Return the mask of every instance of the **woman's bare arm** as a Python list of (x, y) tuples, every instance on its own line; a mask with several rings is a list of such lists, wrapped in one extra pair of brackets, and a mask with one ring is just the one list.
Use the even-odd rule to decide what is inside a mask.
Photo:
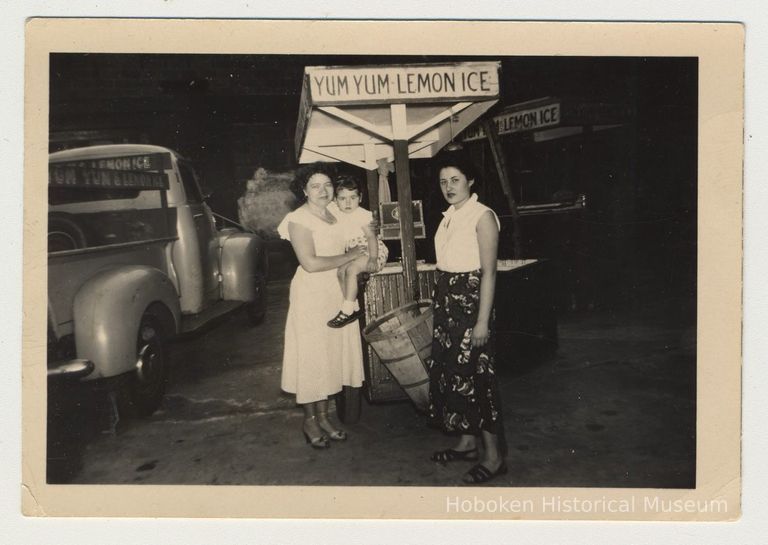
[(311, 231), (303, 226), (289, 221), (288, 229), (292, 246), (301, 266), (308, 272), (320, 272), (335, 269), (355, 259), (364, 253), (362, 248), (352, 248), (348, 253), (332, 256), (317, 256), (315, 250), (314, 243)]
[(477, 233), (481, 266), (480, 300), (477, 321), (472, 333), (472, 346), (484, 346), (489, 338), (489, 320), (493, 305), (496, 279), (498, 242), (498, 228), (492, 211), (486, 211), (479, 220), (476, 229)]

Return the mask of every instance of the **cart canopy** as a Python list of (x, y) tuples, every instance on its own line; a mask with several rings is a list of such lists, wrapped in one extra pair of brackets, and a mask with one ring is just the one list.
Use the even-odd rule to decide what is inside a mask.
[(499, 61), (435, 64), (421, 64), (378, 66), (310, 67), (305, 69), (296, 139), (297, 158), (300, 163), (337, 161), (355, 165), (370, 171), (376, 169), (378, 160), (394, 161), (394, 140), (408, 141), (408, 158), (430, 158), (497, 102), (499, 97)]

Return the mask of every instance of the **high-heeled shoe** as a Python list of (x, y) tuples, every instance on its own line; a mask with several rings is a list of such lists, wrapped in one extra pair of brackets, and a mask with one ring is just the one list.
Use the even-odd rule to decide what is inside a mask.
[(318, 424), (323, 431), (327, 433), (328, 437), (332, 440), (337, 441), (345, 441), (347, 438), (347, 432), (333, 428), (328, 419), (327, 413), (318, 413)]
[(306, 441), (312, 448), (317, 449), (326, 449), (330, 447), (330, 443), (328, 438), (326, 435), (322, 434), (318, 436), (310, 436), (306, 429), (306, 425), (305, 424), (303, 431), (304, 436)]
[(317, 449), (326, 449), (330, 447), (327, 436), (322, 436), (311, 438), (307, 432), (303, 432), (306, 441), (312, 448)]

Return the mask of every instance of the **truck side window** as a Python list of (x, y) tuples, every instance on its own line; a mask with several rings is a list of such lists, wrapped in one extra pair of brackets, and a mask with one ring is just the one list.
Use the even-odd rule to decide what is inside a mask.
[(179, 160), (178, 166), (187, 198), (188, 203), (202, 203), (203, 200), (202, 195), (198, 186), (193, 172), (189, 165)]

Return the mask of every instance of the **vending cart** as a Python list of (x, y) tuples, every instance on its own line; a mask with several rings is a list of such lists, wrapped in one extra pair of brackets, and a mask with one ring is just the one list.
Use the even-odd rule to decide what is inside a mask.
[[(300, 164), (319, 161), (343, 162), (366, 170), (370, 209), (378, 220), (379, 198), (377, 169), (381, 161), (394, 162), (397, 187), (397, 214), (402, 257), (400, 263), (389, 263), (382, 271), (371, 276), (362, 294), (366, 323), (370, 324), (392, 309), (415, 302), (414, 319), (430, 295), (435, 276), (435, 265), (416, 260), (414, 237), (420, 226), (414, 217), (415, 206), (412, 200), (409, 159), (432, 158), (460, 133), (491, 108), (499, 99), (499, 61), (404, 65), (309, 67), (305, 69), (296, 137), (296, 150)], [(393, 379), (390, 368), (384, 366), (370, 344), (365, 351), (366, 381), (365, 396), (372, 402), (406, 399), (407, 386)], [(355, 420), (359, 391), (347, 391), (340, 402), (347, 407), (338, 412), (348, 420)], [(500, 277), (515, 269), (535, 266), (536, 260), (509, 260), (499, 265)], [(418, 408), (420, 403), (411, 396)]]

